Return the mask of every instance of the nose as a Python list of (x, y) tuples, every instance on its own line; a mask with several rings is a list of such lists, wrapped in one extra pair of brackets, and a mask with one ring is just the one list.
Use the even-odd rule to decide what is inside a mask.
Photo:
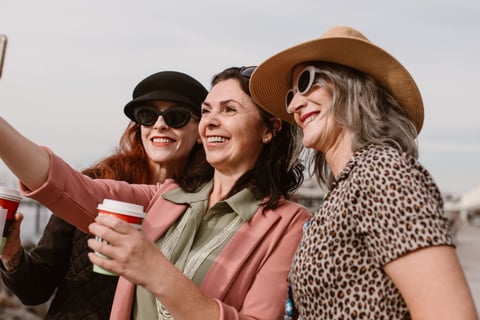
[(211, 111), (207, 113), (203, 113), (200, 119), (200, 124), (206, 127), (213, 126), (218, 126), (220, 122), (218, 118), (218, 113), (215, 112), (215, 111)]
[(161, 115), (160, 114), (157, 118), (156, 122), (154, 124), (154, 129), (167, 128), (169, 127), (164, 120), (163, 116)]
[(291, 114), (292, 114), (299, 111), (301, 108), (306, 106), (307, 101), (305, 98), (305, 96), (297, 92), (293, 95), (293, 97), (292, 99), (287, 107), (287, 112)]

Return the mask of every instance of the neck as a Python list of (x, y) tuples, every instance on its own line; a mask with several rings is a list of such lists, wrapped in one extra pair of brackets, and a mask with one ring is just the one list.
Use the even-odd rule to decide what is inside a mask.
[(179, 176), (184, 170), (177, 165), (171, 166), (167, 164), (163, 163), (153, 163), (152, 167), (153, 175), (153, 179), (152, 183), (163, 183), (166, 179), (176, 177), (174, 176)]
[(325, 158), (335, 178), (337, 178), (340, 173), (343, 169), (346, 164), (353, 154), (351, 147), (352, 143), (353, 132), (345, 130), (341, 130), (339, 135), (332, 147), (328, 149), (325, 153)]
[(226, 174), (217, 170), (215, 170), (213, 181), (213, 187), (211, 192), (209, 196), (209, 209), (215, 204), (220, 201), (224, 200), (228, 194), (232, 189), (239, 177), (238, 175), (234, 175)]

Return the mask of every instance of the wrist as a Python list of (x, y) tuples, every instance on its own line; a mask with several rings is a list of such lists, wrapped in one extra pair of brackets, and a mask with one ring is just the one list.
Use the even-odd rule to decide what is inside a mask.
[(23, 254), (22, 256), (23, 251), (21, 247), (12, 257), (12, 258), (8, 260), (2, 257), (1, 260), (2, 263), (6, 270), (9, 272), (15, 271), (16, 268), (20, 265), (22, 258)]

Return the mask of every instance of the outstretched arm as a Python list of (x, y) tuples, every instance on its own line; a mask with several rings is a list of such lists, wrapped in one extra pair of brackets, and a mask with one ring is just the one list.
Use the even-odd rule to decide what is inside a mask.
[(50, 163), (50, 159), (47, 151), (22, 135), (4, 119), (0, 116), (0, 156), (3, 161), (17, 178), (30, 190), (34, 190), (41, 186), (47, 180)]

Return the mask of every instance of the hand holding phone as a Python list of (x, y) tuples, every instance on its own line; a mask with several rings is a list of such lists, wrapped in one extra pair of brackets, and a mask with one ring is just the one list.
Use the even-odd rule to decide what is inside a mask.
[(0, 76), (1, 78), (3, 67), (3, 65), (5, 57), (7, 43), (7, 39), (6, 35), (0, 34)]

